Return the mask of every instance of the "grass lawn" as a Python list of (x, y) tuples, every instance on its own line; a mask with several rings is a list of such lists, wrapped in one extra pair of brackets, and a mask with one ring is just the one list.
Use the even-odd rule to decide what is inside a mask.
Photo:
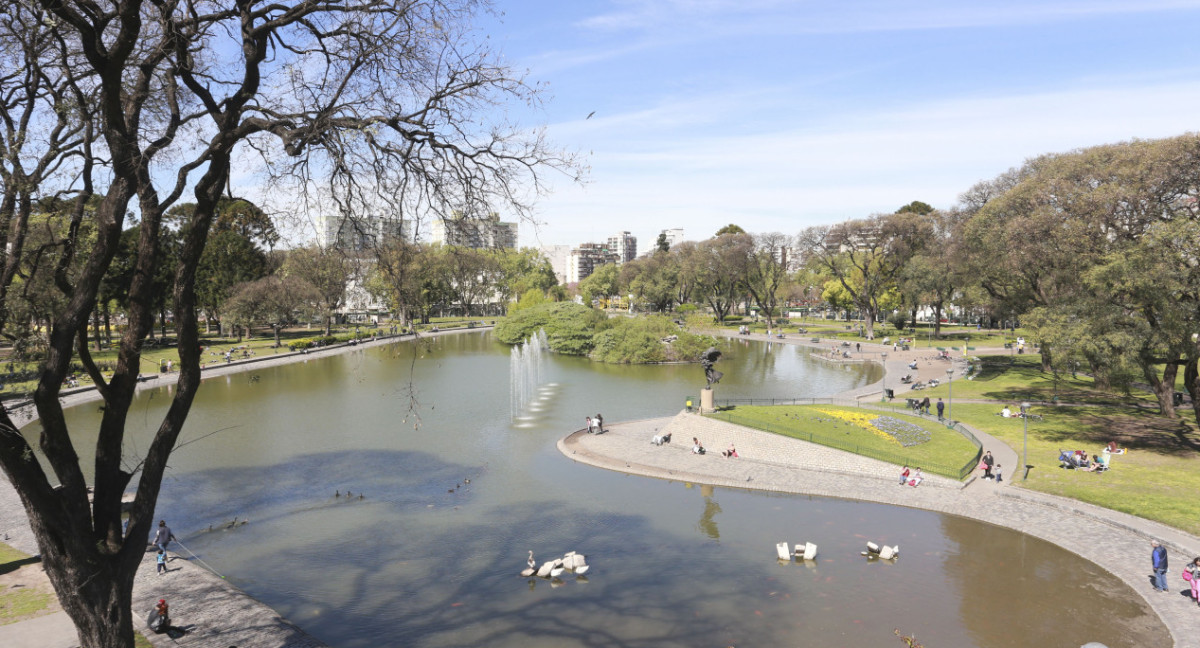
[[(955, 399), (987, 399), (1018, 405), (1021, 401), (1046, 402), (1082, 403), (1106, 405), (1121, 402), (1132, 404), (1139, 402), (1155, 402), (1148, 392), (1118, 393), (1097, 389), (1091, 378), (1082, 374), (1073, 377), (1068, 373), (1062, 374), (1056, 379), (1053, 374), (1041, 372), (1040, 357), (1034, 353), (1014, 356), (998, 355), (981, 357), (976, 374), (968, 380), (957, 373), (953, 381), (953, 395)], [(951, 387), (944, 381), (938, 387), (919, 392), (923, 396), (949, 398)], [(922, 366), (929, 362), (946, 370), (950, 365), (944, 361), (922, 361)], [(994, 406), (999, 412), (1000, 406)]]
[[(1158, 521), (1194, 534), (1200, 534), (1195, 494), (1200, 492), (1200, 438), (1193, 421), (1186, 419), (1165, 419), (1148, 410), (1140, 411), (1118, 406), (1064, 407), (1037, 408), (1044, 420), (1029, 422), (1028, 461), (1033, 467), (1026, 482), (1020, 482), (1019, 471), (1006, 470), (1013, 480), (1031, 489), (1071, 498)], [(1018, 418), (1005, 419), (995, 415), (996, 406), (991, 404), (964, 404), (953, 407), (956, 418), (1003, 441), (1020, 454), (1022, 450), (1023, 421)], [(1099, 453), (1109, 440), (1115, 440), (1129, 452), (1111, 457), (1111, 469), (1104, 473), (1092, 473), (1058, 468), (1059, 449), (1084, 450), (1091, 454)]]
[[(841, 341), (878, 343), (885, 337), (894, 340), (900, 337), (913, 338), (912, 348), (960, 347), (1002, 347), (1005, 342), (1015, 343), (1017, 336), (1024, 336), (1030, 342), (1029, 336), (1020, 328), (1015, 334), (1008, 330), (988, 329), (978, 330), (974, 327), (942, 325), (939, 337), (932, 337), (933, 326), (918, 325), (914, 334), (899, 332), (889, 324), (878, 323), (874, 329), (875, 339), (870, 341), (858, 333), (861, 323), (807, 318), (803, 319), (778, 320), (775, 329), (794, 335), (799, 327), (807, 331), (804, 335), (822, 338), (835, 338)], [(765, 318), (755, 322), (745, 322), (754, 333), (764, 333), (767, 328)], [(743, 324), (735, 322), (721, 326), (727, 330), (735, 331)]]
[[(901, 415), (891, 417), (887, 413), (866, 409), (820, 405), (780, 405), (776, 406), (739, 406), (721, 411), (709, 416), (738, 424), (853, 452), (885, 461), (922, 467), (925, 471), (959, 479), (960, 469), (977, 458), (977, 447), (963, 436), (935, 422)], [(871, 423), (879, 417), (886, 417), (907, 423), (928, 433), (928, 441), (906, 446)]]

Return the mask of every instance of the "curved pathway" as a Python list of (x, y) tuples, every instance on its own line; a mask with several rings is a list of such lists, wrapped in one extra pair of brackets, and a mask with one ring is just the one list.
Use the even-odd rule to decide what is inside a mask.
[[(1200, 645), (1200, 612), (1179, 576), (1184, 564), (1200, 553), (1200, 538), (1156, 522), (1074, 500), (1031, 491), (1014, 484), (1019, 455), (1002, 442), (981, 433), (975, 433), (1005, 468), (1006, 481), (1000, 484), (973, 478), (965, 484), (932, 475), (918, 488), (898, 486), (899, 466), (689, 413), (677, 416), (611, 424), (603, 435), (574, 432), (558, 442), (559, 451), (574, 461), (630, 474), (728, 487), (861, 500), (941, 512), (1004, 526), (1053, 543), (1103, 567), (1129, 585), (1161, 619), (1179, 648)], [(895, 375), (909, 372), (908, 362), (929, 352), (893, 352), (890, 347), (863, 344), (863, 356), (888, 352), (885, 379), (843, 394), (839, 398), (879, 397), (884, 380), (890, 387)], [(1156, 594), (1150, 583), (1150, 539), (1157, 539), (1167, 547), (1174, 567), (1168, 578), (1172, 594)], [(920, 380), (945, 375), (946, 362), (919, 363)], [(710, 453), (702, 456), (691, 454), (691, 437), (699, 437)], [(771, 342), (823, 347), (795, 336)], [(727, 460), (719, 454), (733, 442), (741, 458)], [(671, 433), (672, 444), (659, 446), (650, 443), (653, 436)], [(751, 339), (767, 340), (765, 335), (750, 335)]]

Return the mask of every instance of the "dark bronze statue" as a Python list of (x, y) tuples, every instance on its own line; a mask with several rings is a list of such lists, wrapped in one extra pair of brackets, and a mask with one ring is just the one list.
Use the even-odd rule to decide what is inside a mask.
[(707, 388), (711, 388), (713, 384), (718, 383), (723, 376), (723, 372), (715, 370), (714, 365), (720, 357), (722, 353), (714, 347), (710, 347), (700, 355), (700, 361), (704, 369), (707, 382)]

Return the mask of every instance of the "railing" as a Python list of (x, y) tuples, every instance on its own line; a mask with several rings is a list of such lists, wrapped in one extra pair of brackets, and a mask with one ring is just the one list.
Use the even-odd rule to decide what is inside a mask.
[[(708, 416), (732, 423), (804, 440), (887, 462), (904, 465), (911, 461), (911, 457), (849, 442), (843, 437), (815, 432), (798, 433), (795, 429), (777, 426), (761, 421), (747, 419), (725, 409), (739, 405), (816, 405), (821, 404), (882, 411), (921, 419), (932, 420), (930, 416), (915, 413), (909, 407), (890, 404), (864, 404), (853, 400), (826, 398), (809, 398), (773, 399), (724, 399), (714, 402), (718, 410)], [(928, 472), (945, 476), (961, 481), (967, 477), (978, 465), (983, 453), (982, 445), (972, 432), (956, 421), (947, 421), (946, 426), (961, 435), (977, 447), (973, 458), (959, 467), (922, 461), (922, 469)]]

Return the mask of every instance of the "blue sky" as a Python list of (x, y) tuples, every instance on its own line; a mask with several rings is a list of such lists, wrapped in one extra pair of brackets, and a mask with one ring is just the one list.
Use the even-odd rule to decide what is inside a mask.
[(585, 187), (554, 179), (554, 194), (538, 203), (539, 229), (522, 224), (521, 244), (579, 244), (629, 229), (645, 249), (663, 228), (684, 227), (689, 239), (703, 239), (731, 221), (753, 232), (797, 233), (804, 227), (891, 211), (915, 199), (948, 208), (965, 189), (1039, 154), (1128, 139), (1163, 137), (1200, 129), (1199, 0), (1045, 0), (1034, 2), (695, 0), (497, 0), (498, 17), (479, 24), (514, 68), (529, 71), (529, 79), (548, 83), (548, 102), (538, 115), (513, 115), (525, 121), (546, 123), (549, 136), (562, 147), (584, 154), (591, 170)]

